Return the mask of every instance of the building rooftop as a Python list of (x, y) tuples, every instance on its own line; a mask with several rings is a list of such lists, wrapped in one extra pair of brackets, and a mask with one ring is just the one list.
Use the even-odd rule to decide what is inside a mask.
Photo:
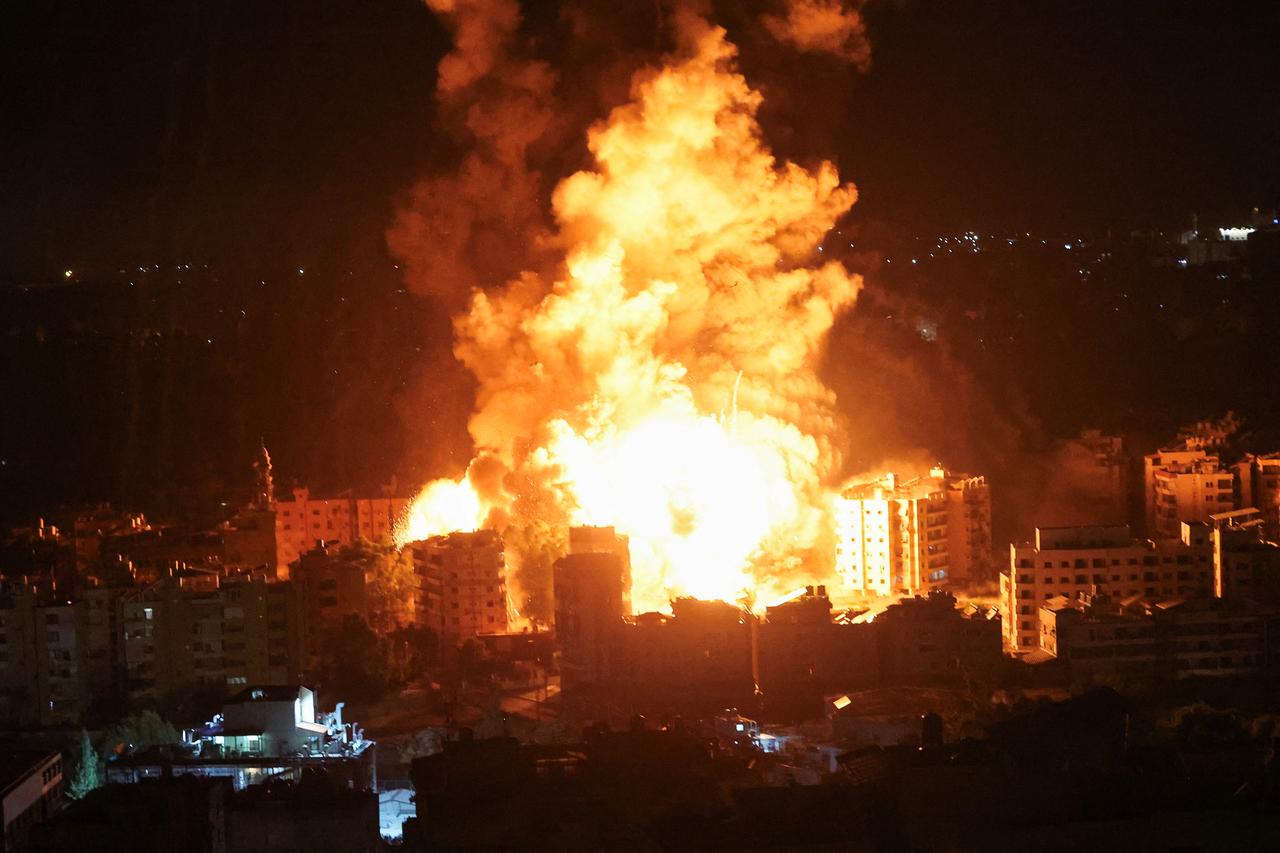
[(224, 704), (238, 704), (252, 702), (290, 702), (300, 697), (302, 691), (307, 688), (297, 684), (292, 685), (263, 685), (246, 687), (232, 697), (226, 700)]
[(55, 751), (16, 748), (14, 749), (0, 750), (0, 799), (7, 795), (11, 789), (23, 781), (36, 769), (51, 759), (57, 759), (61, 753)]

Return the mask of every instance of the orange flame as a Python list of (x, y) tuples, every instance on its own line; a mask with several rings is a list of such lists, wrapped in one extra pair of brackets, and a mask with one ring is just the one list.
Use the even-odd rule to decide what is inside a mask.
[[(830, 480), (838, 468), (833, 394), (815, 376), (823, 342), (836, 317), (853, 302), (861, 281), (835, 262), (813, 265), (823, 236), (857, 198), (828, 162), (808, 169), (775, 159), (763, 142), (755, 115), (762, 98), (736, 69), (736, 52), (721, 30), (686, 12), (675, 16), (680, 48), (665, 67), (637, 74), (631, 100), (590, 131), (587, 141), (597, 166), (561, 181), (552, 200), (565, 260), (563, 275), (552, 284), (529, 272), (499, 291), (476, 291), (467, 314), (456, 318), (456, 354), (479, 379), (478, 408), (469, 425), (474, 440), (505, 472), (498, 487), (476, 489), (470, 481), (437, 481), (424, 489), (397, 535), (402, 543), (455, 526), (468, 530), (491, 518), (519, 520), (522, 504), (555, 507), (555, 524), (609, 524), (631, 538), (634, 604), (639, 610), (664, 608), (672, 595), (754, 601), (794, 589), (797, 556), (814, 547), (830, 527)], [(831, 566), (805, 566), (808, 580)]]

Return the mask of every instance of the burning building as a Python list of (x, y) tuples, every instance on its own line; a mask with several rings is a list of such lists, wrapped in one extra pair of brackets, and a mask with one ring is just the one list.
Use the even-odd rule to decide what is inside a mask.
[(836, 571), (846, 589), (863, 594), (886, 596), (898, 594), (912, 595), (947, 585), (961, 586), (995, 580), (991, 568), (991, 516), (989, 488), (984, 478), (950, 474), (941, 468), (933, 468), (927, 476), (901, 481), (891, 473), (876, 481), (850, 486), (835, 502), (837, 532)]

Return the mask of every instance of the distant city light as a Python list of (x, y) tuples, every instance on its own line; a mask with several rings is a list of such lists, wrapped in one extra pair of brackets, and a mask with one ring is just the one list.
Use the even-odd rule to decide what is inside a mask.
[(1218, 229), (1221, 239), (1227, 241), (1242, 241), (1247, 240), (1249, 235), (1253, 233), (1255, 229), (1251, 227), (1228, 227)]
[(73, 270), (67, 269), (63, 271), (64, 278), (69, 279), (73, 276)]

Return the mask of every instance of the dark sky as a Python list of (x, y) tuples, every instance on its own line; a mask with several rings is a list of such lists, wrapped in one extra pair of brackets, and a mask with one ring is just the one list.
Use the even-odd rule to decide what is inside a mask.
[[(0, 110), (0, 280), (46, 274), (71, 266), (160, 258), (341, 260), (378, 253), (395, 193), (408, 185), (433, 158), (431, 90), (445, 35), (424, 6), (411, 0), (184, 0), (102, 3), (30, 0), (6, 6), (0, 31)], [(871, 72), (816, 98), (807, 118), (804, 102), (791, 104), (787, 120), (811, 127), (864, 193), (859, 214), (911, 229), (1173, 225), (1194, 208), (1209, 217), (1237, 217), (1251, 205), (1272, 206), (1280, 193), (1280, 2), (1046, 0), (873, 0), (868, 12), (875, 59)]]

